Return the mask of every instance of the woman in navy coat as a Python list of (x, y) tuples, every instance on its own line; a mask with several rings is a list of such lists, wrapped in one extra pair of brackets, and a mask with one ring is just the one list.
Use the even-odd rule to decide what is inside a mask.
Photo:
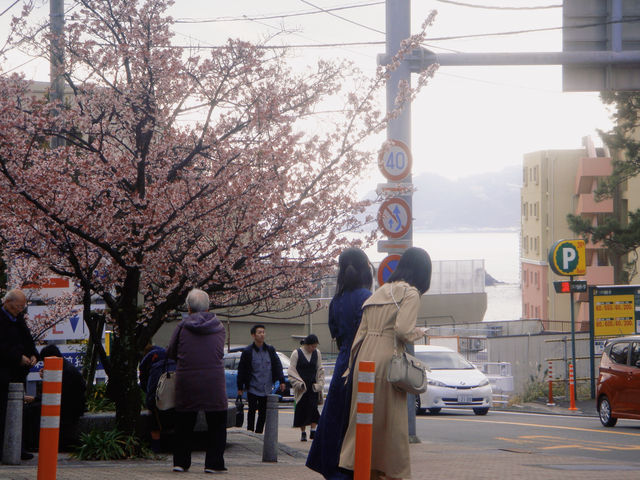
[(342, 441), (348, 423), (351, 397), (351, 388), (342, 377), (348, 366), (351, 346), (362, 317), (362, 304), (370, 296), (373, 279), (373, 269), (365, 253), (358, 248), (351, 248), (344, 251), (339, 258), (339, 268), (336, 291), (329, 308), (329, 326), (332, 337), (336, 340), (339, 351), (327, 397), (309, 453), (306, 464), (307, 467), (322, 474), (327, 480), (352, 479), (352, 472), (338, 470), (338, 464)]

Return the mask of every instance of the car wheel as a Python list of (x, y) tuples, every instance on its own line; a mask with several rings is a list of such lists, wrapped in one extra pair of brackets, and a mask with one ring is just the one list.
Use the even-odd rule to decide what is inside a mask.
[(416, 415), (423, 414), (425, 411), (425, 409), (421, 407), (421, 402), (420, 397), (419, 395), (415, 395)]
[(599, 408), (598, 408), (600, 420), (603, 426), (608, 427), (613, 427), (617, 422), (617, 418), (612, 417), (611, 412), (611, 406), (607, 396), (602, 396), (599, 401)]
[(441, 410), (441, 408), (437, 407), (439, 408), (430, 408), (428, 409), (431, 414), (438, 414)]
[(489, 409), (488, 407), (484, 407), (482, 408), (473, 408), (473, 410), (474, 414), (479, 415), (485, 415), (488, 413)]

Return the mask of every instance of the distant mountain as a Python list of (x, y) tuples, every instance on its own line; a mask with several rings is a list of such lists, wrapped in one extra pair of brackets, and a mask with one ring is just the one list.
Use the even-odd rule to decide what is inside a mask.
[(464, 177), (454, 181), (445, 178), (438, 175), (426, 173), (412, 177), (416, 191), (413, 196), (414, 230), (485, 229), (498, 229), (518, 227), (520, 223), (520, 195), (522, 172), (521, 166), (510, 166), (499, 171)]
[[(454, 181), (435, 174), (425, 173), (414, 176), (413, 183), (416, 189), (413, 195), (413, 204), (414, 230), (505, 229), (520, 227), (520, 195), (522, 170), (520, 166), (514, 165), (495, 172), (467, 176)], [(380, 204), (376, 204), (370, 213), (376, 216)]]

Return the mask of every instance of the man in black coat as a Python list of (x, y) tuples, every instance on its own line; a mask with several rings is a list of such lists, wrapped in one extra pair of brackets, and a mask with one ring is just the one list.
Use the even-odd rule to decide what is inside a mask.
[[(43, 360), (47, 357), (58, 357), (63, 359), (62, 381), (59, 437), (60, 441), (59, 445), (61, 449), (66, 450), (77, 441), (76, 430), (78, 420), (86, 410), (86, 383), (79, 369), (64, 357), (56, 345), (46, 345), (40, 352), (40, 356)], [(41, 406), (41, 396), (26, 406), (26, 414), (25, 435), (27, 442), (27, 448), (38, 448)]]
[(255, 427), (255, 433), (262, 433), (266, 417), (266, 405), (267, 395), (271, 392), (276, 381), (280, 382), (279, 391), (283, 392), (286, 388), (282, 365), (274, 347), (265, 343), (265, 325), (254, 325), (250, 332), (255, 341), (243, 349), (239, 363), (237, 379), (238, 395), (242, 395), (244, 390), (247, 390), (248, 409), (247, 414), (247, 427), (248, 431), (254, 431), (255, 412), (258, 411), (258, 418)]
[[(38, 355), (31, 333), (24, 319), (23, 311), (26, 307), (26, 297), (20, 289), (9, 290), (4, 298), (2, 307), (0, 307), (0, 440), (3, 440), (9, 383), (25, 383), (30, 368), (37, 363)], [(31, 454), (23, 452), (22, 459), (32, 458)], [(0, 454), (4, 442), (0, 441)]]

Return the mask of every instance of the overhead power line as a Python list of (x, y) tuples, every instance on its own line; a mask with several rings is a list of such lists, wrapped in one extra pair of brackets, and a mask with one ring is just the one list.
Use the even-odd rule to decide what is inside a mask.
[(306, 0), (299, 0), (303, 3), (318, 9), (318, 10), (347, 22), (355, 25), (384, 35), (385, 32), (368, 26), (360, 23), (341, 16), (334, 13), (328, 9), (325, 9), (314, 4)]
[(12, 4), (3, 11), (0, 14), (1, 17), (3, 15), (12, 8), (18, 3), (21, 1), (19, 0), (15, 0)]
[(563, 30), (587, 28), (620, 23), (636, 23), (640, 22), (640, 17), (630, 17), (623, 20), (616, 20), (568, 26), (550, 27), (502, 32), (486, 33), (473, 34), (453, 36), (443, 37), (431, 37), (427, 39), (430, 41), (441, 41), (462, 39), (484, 37), (514, 35), (528, 33), (533, 33), (558, 30)]
[(300, 16), (314, 15), (329, 12), (366, 7), (384, 4), (384, 1), (375, 1), (375, 2), (347, 5), (338, 7), (334, 7), (318, 10), (298, 12), (291, 12), (279, 14), (261, 15), (248, 16), (244, 15), (236, 17), (218, 17), (210, 19), (193, 19), (185, 18), (176, 20), (175, 23), (186, 23), (190, 24), (207, 23), (233, 22), (277, 19)]
[(435, 0), (442, 3), (443, 3), (472, 8), (484, 9), (497, 10), (539, 10), (546, 9), (561, 8), (563, 4), (540, 6), (523, 6), (525, 7), (497, 6), (481, 5), (461, 2), (450, 0)]

